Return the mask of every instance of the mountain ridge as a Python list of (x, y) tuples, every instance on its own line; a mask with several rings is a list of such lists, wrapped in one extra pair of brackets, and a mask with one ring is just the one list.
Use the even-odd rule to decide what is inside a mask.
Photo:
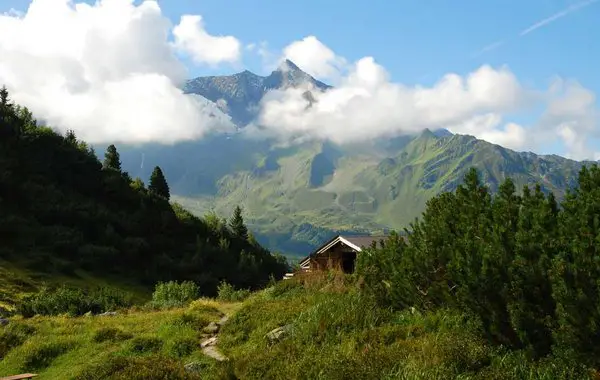
[(248, 70), (225, 76), (215, 76), (199, 77), (188, 80), (183, 87), (184, 93), (200, 95), (217, 104), (222, 111), (227, 113), (231, 116), (234, 123), (241, 127), (247, 124), (256, 117), (259, 103), (267, 92), (274, 90), (280, 90), (305, 85), (321, 90), (328, 90), (330, 86), (316, 79), (302, 70), (291, 61), (286, 59), (272, 72), (267, 76), (260, 76)]
[[(475, 166), (493, 191), (506, 176), (514, 177), (518, 187), (540, 182), (544, 189), (552, 190), (560, 197), (571, 187), (578, 171), (585, 164), (556, 155), (540, 155), (530, 152), (518, 152), (466, 135), (453, 134), (445, 129), (427, 130), (415, 134), (369, 140), (353, 145), (337, 145), (331, 142), (314, 140), (283, 147), (275, 141), (244, 138), (243, 132), (227, 136), (214, 136), (200, 141), (181, 143), (173, 147), (159, 147), (121, 150), (124, 163), (131, 174), (145, 177), (150, 173), (137, 164), (143, 152), (147, 166), (159, 165), (164, 168), (176, 199), (198, 215), (213, 211), (220, 215), (229, 215), (234, 205), (243, 203), (248, 213), (247, 218), (259, 241), (274, 249), (301, 255), (336, 231), (378, 232), (385, 229), (405, 227), (424, 210), (426, 201), (441, 192), (454, 190), (470, 166)], [(284, 62), (268, 76), (259, 76), (247, 70), (228, 76), (198, 77), (187, 82), (185, 91), (203, 96), (219, 105), (241, 129), (256, 119), (261, 99), (270, 91), (300, 86), (326, 91), (332, 87), (315, 79), (289, 60)]]

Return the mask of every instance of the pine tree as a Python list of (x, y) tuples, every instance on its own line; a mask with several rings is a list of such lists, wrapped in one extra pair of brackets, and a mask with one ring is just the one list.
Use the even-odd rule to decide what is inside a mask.
[(149, 184), (148, 189), (151, 193), (162, 197), (168, 200), (170, 199), (170, 192), (168, 184), (160, 167), (156, 166), (153, 171), (151, 175)]
[(121, 167), (120, 156), (115, 146), (111, 144), (107, 149), (105, 155), (103, 166), (104, 169), (110, 169), (118, 171), (121, 171)]
[(549, 274), (551, 261), (556, 253), (556, 244), (558, 207), (552, 193), (546, 198), (538, 184), (533, 195), (526, 185), (523, 191), (522, 204), (515, 241), (515, 258), (509, 267), (510, 283), (509, 309), (511, 322), (521, 341), (532, 353), (536, 357), (541, 357), (549, 353), (552, 343), (551, 326), (548, 322), (555, 318), (555, 304), (553, 299)]
[(553, 290), (559, 326), (556, 330), (555, 338), (559, 345), (582, 354), (582, 359), (596, 360), (596, 366), (600, 352), (600, 295), (600, 243), (600, 168), (595, 164), (588, 169), (584, 166), (579, 174), (577, 189), (569, 192), (561, 205), (559, 255), (554, 259), (552, 274)]
[(245, 240), (248, 240), (248, 231), (245, 225), (244, 220), (242, 214), (242, 209), (240, 206), (236, 206), (232, 217), (229, 222), (229, 225), (233, 233), (237, 236)]

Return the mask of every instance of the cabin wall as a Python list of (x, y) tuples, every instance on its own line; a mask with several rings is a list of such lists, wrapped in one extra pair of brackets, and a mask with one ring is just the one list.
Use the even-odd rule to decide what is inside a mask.
[(328, 250), (319, 254), (311, 259), (310, 266), (311, 270), (343, 269), (344, 265), (343, 262), (345, 256), (351, 255), (353, 260), (354, 260), (356, 253), (353, 249), (343, 244), (337, 244)]

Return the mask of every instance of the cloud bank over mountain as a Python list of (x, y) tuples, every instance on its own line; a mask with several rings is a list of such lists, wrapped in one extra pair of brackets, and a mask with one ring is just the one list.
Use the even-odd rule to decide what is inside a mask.
[[(446, 128), (455, 133), (467, 134), (517, 150), (537, 150), (542, 146), (562, 140), (569, 156), (578, 159), (596, 159), (597, 153), (586, 142), (598, 134), (598, 114), (593, 93), (576, 82), (555, 79), (550, 87), (542, 90), (525, 87), (507, 67), (494, 68), (485, 64), (464, 77), (450, 72), (431, 87), (416, 86), (411, 87), (391, 81), (388, 72), (371, 57), (364, 57), (350, 64), (313, 36), (292, 43), (282, 50), (282, 58), (303, 58), (306, 62), (305, 70), (318, 78), (337, 78), (336, 88), (325, 92), (311, 89), (314, 99), (309, 106), (304, 94), (307, 89), (289, 89), (273, 93), (263, 101), (260, 117), (255, 128), (260, 134), (284, 140), (328, 139), (338, 143), (360, 142), (373, 137), (388, 137), (430, 129)], [(507, 116), (534, 112), (540, 108), (545, 109), (533, 125), (524, 126), (509, 120)]]
[(74, 129), (80, 137), (93, 143), (112, 142), (142, 143), (151, 142), (171, 143), (202, 138), (208, 133), (233, 130), (230, 118), (213, 103), (201, 97), (182, 94), (180, 87), (189, 75), (183, 58), (190, 58), (194, 64), (212, 67), (241, 63), (244, 54), (258, 54), (263, 57), (274, 56), (280, 61), (287, 57), (308, 73), (336, 86), (325, 92), (310, 88), (313, 97), (307, 97), (306, 87), (272, 91), (261, 102), (258, 120), (247, 130), (257, 135), (291, 141), (311, 139), (326, 139), (339, 143), (358, 142), (377, 137), (387, 137), (429, 129), (446, 128), (456, 133), (465, 133), (518, 150), (535, 150), (562, 142), (569, 156), (578, 159), (598, 157), (589, 140), (598, 136), (598, 115), (595, 94), (578, 83), (558, 78), (546, 89), (527, 88), (507, 67), (482, 66), (465, 75), (448, 73), (431, 86), (409, 86), (392, 81), (387, 70), (369, 55), (352, 62), (312, 35), (290, 43), (279, 52), (268, 52), (265, 44), (242, 44), (238, 36), (213, 36), (205, 28), (204, 19), (199, 15), (184, 14), (177, 25), (172, 25), (155, 1), (146, 0), (136, 5), (133, 0), (102, 0), (92, 5), (65, 0), (33, 0), (25, 12), (8, 11), (0, 17), (0, 84), (6, 84), (17, 102), (26, 105), (40, 118), (62, 130)]
[[(61, 0), (34, 0), (23, 15), (12, 12), (0, 16), (0, 84), (4, 84), (11, 90), (14, 100), (29, 107), (35, 115), (61, 130), (72, 129), (82, 138), (94, 143), (119, 141), (141, 143), (155, 141), (170, 143), (182, 140), (200, 138), (210, 131), (232, 128), (229, 118), (205, 99), (184, 95), (178, 87), (188, 76), (186, 67), (177, 57), (169, 38), (171, 25), (155, 1), (145, 1), (138, 5), (128, 0), (105, 0), (92, 5)], [(188, 51), (196, 61), (212, 64), (235, 59), (231, 38), (212, 37), (203, 29), (199, 20), (183, 17), (177, 31), (175, 45), (180, 52)], [(214, 53), (205, 55), (199, 45)]]

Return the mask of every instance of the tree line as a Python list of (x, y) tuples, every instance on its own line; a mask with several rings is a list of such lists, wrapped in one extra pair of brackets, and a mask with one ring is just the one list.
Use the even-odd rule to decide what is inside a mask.
[(600, 169), (594, 165), (580, 171), (577, 186), (559, 203), (553, 194), (543, 192), (539, 184), (532, 188), (525, 186), (519, 195), (512, 179), (506, 179), (494, 196), (481, 181), (476, 170), (472, 169), (455, 192), (443, 193), (429, 201), (422, 216), (407, 229), (407, 239), (394, 234), (386, 241), (372, 247), (358, 258), (358, 271), (365, 281), (365, 290), (376, 297), (381, 304), (398, 309), (412, 307), (423, 310), (450, 308), (461, 310), (478, 319), (489, 342), (514, 349), (524, 349), (535, 358), (557, 355), (593, 365), (600, 364), (600, 231)]
[(39, 270), (73, 275), (80, 269), (106, 276), (122, 277), (152, 285), (159, 281), (190, 280), (198, 283), (203, 294), (214, 295), (220, 281), (226, 281), (238, 288), (255, 288), (267, 283), (271, 276), (279, 279), (288, 268), (282, 255), (274, 255), (257, 243), (244, 224), (241, 207), (237, 207), (229, 221), (210, 215), (199, 219), (177, 204), (171, 204), (169, 187), (161, 168), (155, 167), (147, 187), (140, 178), (132, 179), (127, 172), (122, 171), (119, 153), (114, 145), (109, 146), (101, 163), (92, 148), (70, 131), (62, 135), (45, 126), (39, 126), (29, 109), (13, 104), (5, 87), (0, 92), (0, 257)]

